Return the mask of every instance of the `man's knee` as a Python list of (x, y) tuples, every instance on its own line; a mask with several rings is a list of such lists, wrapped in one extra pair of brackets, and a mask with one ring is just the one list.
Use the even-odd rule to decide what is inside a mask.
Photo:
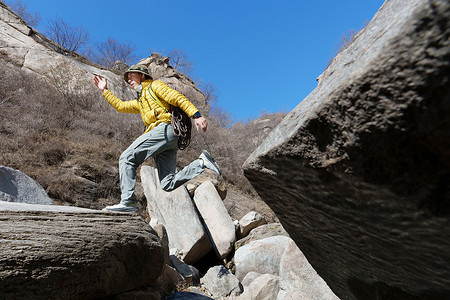
[(131, 152), (127, 150), (125, 150), (121, 155), (119, 158), (119, 165), (124, 165), (122, 164), (131, 165), (135, 165), (135, 159), (133, 153), (129, 153)]
[(124, 153), (123, 151), (119, 158), (119, 162), (124, 162), (128, 160), (128, 156), (129, 156), (127, 152), (128, 151), (124, 151)]

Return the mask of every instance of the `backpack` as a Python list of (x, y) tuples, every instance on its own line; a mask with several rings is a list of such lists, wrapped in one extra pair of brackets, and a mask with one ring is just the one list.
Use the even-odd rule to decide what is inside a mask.
[(151, 96), (156, 103), (167, 112), (171, 113), (171, 122), (173, 129), (174, 135), (178, 137), (178, 149), (182, 150), (186, 149), (189, 145), (191, 140), (191, 136), (192, 124), (191, 119), (181, 108), (176, 106), (170, 105), (169, 111), (166, 108), (161, 102), (157, 96), (152, 89), (151, 84), (149, 86), (149, 91)]

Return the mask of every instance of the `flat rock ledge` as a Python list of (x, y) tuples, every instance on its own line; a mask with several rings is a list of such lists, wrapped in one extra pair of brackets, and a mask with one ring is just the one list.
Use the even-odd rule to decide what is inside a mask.
[(105, 297), (145, 286), (153, 286), (163, 267), (163, 248), (153, 229), (137, 215), (112, 213), (78, 208), (49, 205), (34, 205), (18, 203), (7, 203), (0, 201), (0, 274), (0, 299), (92, 299)]

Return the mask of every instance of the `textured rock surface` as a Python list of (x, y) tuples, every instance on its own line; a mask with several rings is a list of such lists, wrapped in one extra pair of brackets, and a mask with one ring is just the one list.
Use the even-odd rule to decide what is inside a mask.
[(156, 219), (165, 226), (168, 236), (170, 249), (178, 249), (184, 262), (188, 264), (193, 264), (201, 258), (212, 249), (212, 247), (202, 223), (199, 218), (193, 202), (184, 186), (178, 188), (171, 192), (166, 192), (161, 189), (156, 169), (149, 166), (141, 166), (141, 173), (142, 182), (147, 200), (149, 214), (152, 219)]
[[(275, 275), (269, 274), (265, 274), (258, 276), (253, 280), (245, 287), (245, 291), (240, 295), (239, 300), (272, 300), (276, 299), (279, 291), (279, 277)], [(248, 276), (243, 279), (245, 280)]]
[(217, 297), (236, 296), (243, 292), (241, 285), (239, 281), (228, 269), (223, 266), (214, 266), (208, 270), (204, 277), (202, 277), (200, 281), (214, 297), (219, 298)]
[[(20, 211), (14, 211), (9, 202), (9, 207), (0, 211), (0, 299), (86, 299), (99, 298), (153, 284), (161, 273), (163, 265), (163, 251), (159, 240), (152, 229), (141, 218), (128, 214), (115, 214), (84, 209), (84, 212), (62, 212), (63, 207), (59, 207), (60, 211), (33, 211), (35, 205), (22, 203)], [(23, 206), (29, 206), (28, 212), (23, 210)], [(56, 208), (52, 204), (49, 208)]]
[(353, 43), (336, 57), (330, 66), (319, 78), (318, 87), (291, 112), (247, 160), (244, 166), (245, 174), (260, 195), (275, 212), (283, 225), (316, 270), (341, 299), (450, 299), (450, 227), (449, 223), (450, 145), (450, 49), (449, 34), (450, 4), (447, 0), (413, 1), (392, 0), (385, 3), (375, 17), (356, 37)]
[(40, 204), (53, 204), (53, 202), (42, 187), (34, 180), (20, 171), (9, 168), (4, 166), (0, 166), (0, 201)]

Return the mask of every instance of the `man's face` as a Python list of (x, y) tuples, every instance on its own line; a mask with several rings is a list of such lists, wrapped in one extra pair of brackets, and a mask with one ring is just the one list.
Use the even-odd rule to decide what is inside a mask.
[(141, 74), (136, 72), (131, 72), (129, 73), (128, 74), (128, 83), (134, 88), (138, 87), (140, 85), (141, 81)]

